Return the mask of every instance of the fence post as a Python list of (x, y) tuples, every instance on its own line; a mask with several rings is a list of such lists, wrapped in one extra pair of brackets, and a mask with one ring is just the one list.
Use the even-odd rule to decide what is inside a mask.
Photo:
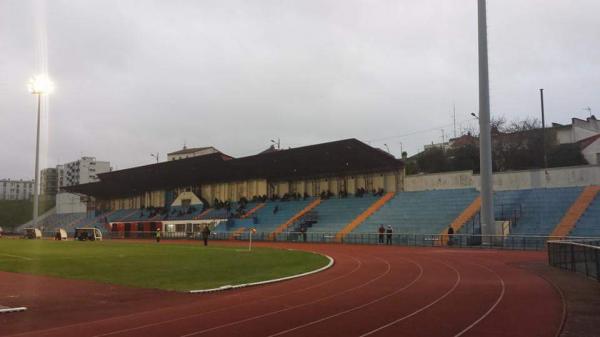
[(600, 250), (600, 249), (594, 249), (594, 257), (596, 260), (596, 281), (597, 279), (599, 283), (600, 281), (600, 262), (598, 262), (598, 250)]
[(588, 248), (587, 247), (583, 247), (584, 259), (585, 271), (586, 277), (589, 277), (588, 263), (587, 260), (587, 252)]
[(570, 245), (570, 250), (571, 258), (570, 260), (571, 266), (570, 270), (575, 272), (576, 271), (575, 262), (574, 246), (572, 245)]

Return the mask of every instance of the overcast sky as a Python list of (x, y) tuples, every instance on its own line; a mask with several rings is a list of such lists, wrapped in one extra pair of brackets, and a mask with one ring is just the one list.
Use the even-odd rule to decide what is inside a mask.
[[(109, 161), (118, 169), (151, 163), (150, 153), (159, 152), (163, 161), (167, 153), (183, 147), (213, 146), (232, 156), (252, 155), (268, 147), (271, 139), (280, 138), (284, 148), (354, 137), (383, 149), (387, 143), (392, 153), (399, 157), (401, 146), (412, 155), (426, 143), (442, 141), (442, 127), (447, 137), (453, 135), (452, 106), (456, 104), (457, 131), (476, 124), (468, 116), (478, 108), (476, 0), (432, 0), (358, 1), (351, 0), (235, 1), (124, 1), (50, 1), (0, 0), (0, 178), (33, 178), (35, 142), (35, 98), (26, 91), (27, 79), (46, 68), (56, 85), (43, 118), (42, 168), (86, 155)], [(492, 115), (510, 118), (539, 117), (539, 88), (545, 88), (547, 122), (569, 123), (571, 117), (586, 118), (588, 105), (600, 115), (600, 0), (488, 0), (488, 24)]]

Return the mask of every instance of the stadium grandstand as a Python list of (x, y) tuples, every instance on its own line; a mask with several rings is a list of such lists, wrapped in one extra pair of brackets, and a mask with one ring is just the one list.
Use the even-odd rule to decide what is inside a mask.
[[(297, 240), (308, 237), (308, 241), (335, 241), (375, 243), (380, 226), (392, 226), (394, 234), (420, 235), (422, 240), (428, 240), (427, 235), (444, 235), (450, 226), (458, 236), (480, 234), (478, 220), (481, 203), (476, 188), (462, 188), (414, 191), (404, 191), (404, 163), (386, 152), (354, 139), (348, 139), (291, 149), (265, 152), (248, 157), (232, 158), (219, 152), (183, 159), (99, 174), (100, 181), (65, 188), (69, 192), (83, 195), (87, 203), (88, 213), (83, 213), (49, 216), (43, 224), (47, 232), (59, 227), (72, 231), (78, 227), (97, 227), (118, 237), (135, 237), (136, 233), (151, 233), (160, 228), (168, 235), (195, 238), (205, 224), (224, 238), (245, 238), (252, 227), (262, 239), (275, 239), (284, 234)], [(553, 187), (495, 191), (495, 216), (504, 236), (595, 236), (600, 232), (595, 221), (599, 203), (597, 186)], [(394, 240), (399, 242), (403, 239), (395, 235)]]

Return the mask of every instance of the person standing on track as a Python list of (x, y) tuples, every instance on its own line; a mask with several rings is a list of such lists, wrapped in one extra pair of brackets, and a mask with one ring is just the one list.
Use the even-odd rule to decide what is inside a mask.
[(386, 232), (386, 245), (392, 245), (392, 238), (393, 230), (391, 225), (388, 225)]
[(451, 246), (453, 244), (453, 240), (454, 230), (452, 226), (450, 226), (447, 231), (448, 239), (448, 243), (447, 241), (448, 246)]
[(378, 229), (378, 243), (380, 244), (384, 244), (384, 235), (386, 231), (382, 223)]
[(207, 246), (208, 244), (208, 239), (211, 231), (210, 230), (208, 226), (209, 225), (205, 225), (203, 229), (202, 230), (202, 235), (204, 243), (204, 246)]
[(161, 235), (160, 228), (157, 228), (156, 231), (155, 236), (157, 244), (158, 243), (160, 243), (161, 237)]

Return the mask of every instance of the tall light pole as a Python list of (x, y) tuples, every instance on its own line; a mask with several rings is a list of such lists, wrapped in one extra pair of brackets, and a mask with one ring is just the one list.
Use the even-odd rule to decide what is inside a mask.
[(541, 110), (541, 112), (542, 132), (543, 160), (544, 169), (547, 169), (547, 156), (546, 147), (545, 126), (545, 121), (544, 100), (544, 89), (543, 88), (539, 89), (540, 94)]
[(39, 199), (39, 153), (40, 131), (41, 107), (41, 102), (42, 96), (50, 93), (53, 89), (53, 84), (50, 80), (47, 75), (37, 75), (30, 80), (28, 84), (28, 89), (33, 95), (37, 95), (37, 121), (36, 144), (35, 164), (34, 187), (33, 214), (33, 227), (37, 226)]
[(479, 115), (480, 137), (480, 154), (481, 202), (481, 230), (483, 235), (487, 235), (496, 234), (493, 201), (492, 159), (491, 146), (490, 110), (489, 89), (489, 79), (488, 60), (487, 37), (486, 0), (478, 0), (478, 47), (479, 69)]

